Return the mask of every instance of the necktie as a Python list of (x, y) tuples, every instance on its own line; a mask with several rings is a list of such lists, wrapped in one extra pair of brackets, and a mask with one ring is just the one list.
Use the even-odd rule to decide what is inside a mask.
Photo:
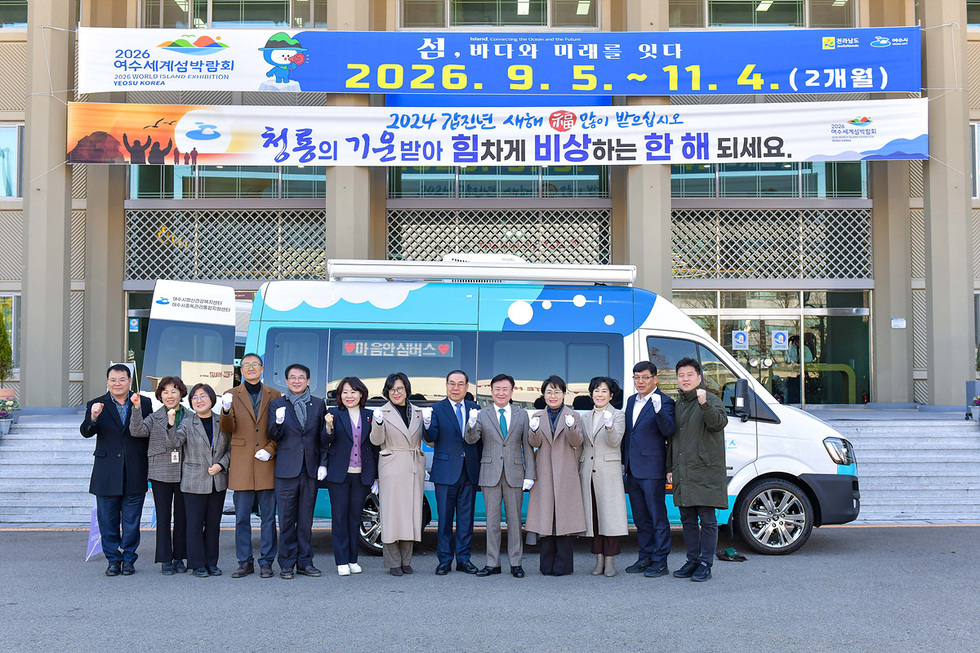
[(461, 403), (456, 403), (455, 406), (456, 414), (461, 433), (464, 433), (464, 421), (462, 412)]
[(505, 417), (505, 409), (501, 408), (497, 410), (499, 410), (500, 417), (499, 418), (500, 427), (503, 439), (506, 439), (507, 435), (507, 423)]

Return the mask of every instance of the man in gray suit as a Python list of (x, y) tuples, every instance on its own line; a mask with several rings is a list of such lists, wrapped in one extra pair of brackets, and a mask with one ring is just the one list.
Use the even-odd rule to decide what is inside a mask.
[(510, 402), (515, 383), (513, 377), (500, 373), (491, 380), (491, 389), (494, 405), (482, 409), (479, 413), (471, 411), (465, 436), (466, 443), (474, 444), (482, 439), (483, 445), (479, 481), (484, 497), (486, 509), (487, 539), (487, 565), (476, 573), (479, 578), (501, 573), (499, 556), (501, 533), (501, 500), (505, 508), (508, 533), (508, 554), (512, 576), (522, 579), (525, 575), (522, 565), (521, 514), (523, 491), (531, 488), (536, 477), (533, 450), (528, 442), (529, 422), (526, 411), (511, 406)]

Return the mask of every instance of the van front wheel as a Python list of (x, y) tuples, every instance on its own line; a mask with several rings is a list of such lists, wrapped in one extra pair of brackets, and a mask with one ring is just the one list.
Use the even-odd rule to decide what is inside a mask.
[(741, 539), (757, 553), (771, 555), (782, 555), (791, 553), (801, 547), (811, 535), (814, 519), (812, 504), (804, 491), (794, 483), (780, 479), (763, 479), (750, 485), (736, 504), (735, 517), (735, 527)]

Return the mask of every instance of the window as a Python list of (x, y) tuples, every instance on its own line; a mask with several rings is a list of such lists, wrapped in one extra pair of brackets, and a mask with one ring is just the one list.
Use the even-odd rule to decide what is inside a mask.
[(280, 28), (284, 29), (308, 27), (326, 28), (327, 0), (192, 0), (167, 1), (163, 0), (143, 0), (143, 27), (183, 28), (192, 27), (196, 29), (236, 27), (263, 28)]
[(569, 166), (543, 167), (527, 166), (505, 167), (473, 166), (469, 167), (398, 167), (389, 169), (389, 198), (395, 199), (412, 198), (492, 198), (515, 197), (548, 198), (581, 197), (609, 198), (609, 177), (608, 166)]
[(182, 361), (213, 362), (232, 361), (234, 356), (235, 337), (234, 326), (225, 326), (187, 323), (162, 320), (154, 320), (148, 329), (141, 386), (146, 389), (155, 389), (154, 382), (167, 375), (187, 376), (182, 370)]
[[(980, 27), (980, 0), (967, 0), (967, 23), (969, 27)], [(918, 19), (918, 2), (916, 5), (916, 13)]]
[(11, 346), (14, 368), (19, 368), (20, 320), (21, 299), (20, 295), (8, 295), (0, 295), (0, 319), (3, 319)]
[(818, 198), (867, 198), (867, 168), (864, 162), (805, 162), (769, 164), (764, 163), (673, 165), (671, 179), (673, 197), (795, 197)]
[(460, 27), (531, 27), (598, 28), (598, 0), (401, 0), (401, 28), (410, 29)]
[(207, 198), (321, 198), (326, 196), (326, 168), (318, 166), (277, 167), (273, 166), (201, 166), (183, 165), (175, 166), (139, 165), (130, 167), (130, 199), (184, 199)]
[(324, 363), (326, 356), (326, 330), (318, 331), (295, 329), (277, 329), (268, 333), (267, 346), (271, 344), (271, 352), (268, 348), (264, 358), (266, 370), (271, 370), (271, 374), (264, 381), (284, 393), (288, 391), (286, 383), (286, 370), (290, 365), (298, 363), (311, 369), (309, 384), (312, 393), (323, 393)]
[(683, 339), (655, 337), (648, 337), (647, 342), (650, 360), (658, 367), (658, 386), (661, 390), (674, 394), (678, 393), (675, 368), (678, 361), (686, 357), (693, 358), (701, 363), (703, 384), (706, 390), (718, 396), (731, 414), (734, 403), (735, 386), (738, 376), (709, 349), (701, 345)]
[(23, 125), (1, 125), (0, 130), (0, 198), (18, 198), (22, 196), (21, 187), (22, 151), (23, 135)]
[(669, 24), (671, 28), (742, 27), (762, 27), (779, 28), (792, 27), (831, 28), (847, 28), (856, 26), (856, 14), (857, 0), (669, 0)]
[(0, 0), (0, 27), (5, 28), (26, 28), (28, 15), (28, 0)]

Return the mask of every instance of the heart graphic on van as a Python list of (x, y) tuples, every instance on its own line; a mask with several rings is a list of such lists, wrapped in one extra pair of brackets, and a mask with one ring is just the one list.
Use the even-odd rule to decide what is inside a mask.
[(343, 344), (345, 351), (350, 354), (354, 351), (356, 344), (353, 342), (347, 342)]
[(450, 347), (448, 344), (439, 344), (438, 347), (439, 352), (444, 355), (449, 351)]

